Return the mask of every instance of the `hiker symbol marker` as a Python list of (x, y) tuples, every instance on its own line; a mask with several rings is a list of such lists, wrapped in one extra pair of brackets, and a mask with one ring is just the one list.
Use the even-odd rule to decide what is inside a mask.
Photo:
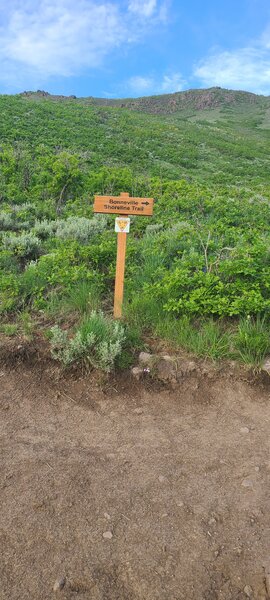
[(117, 248), (116, 271), (115, 282), (114, 305), (114, 318), (121, 318), (123, 301), (124, 285), (125, 260), (126, 250), (126, 234), (129, 233), (130, 223), (130, 219), (125, 215), (150, 216), (153, 214), (153, 206), (154, 202), (153, 198), (146, 198), (130, 197), (128, 193), (123, 192), (118, 196), (100, 196), (96, 195), (94, 199), (94, 213), (117, 214), (120, 216), (115, 220), (115, 232), (117, 232)]
[(118, 233), (129, 233), (130, 229), (130, 218), (118, 217), (115, 220), (115, 232)]

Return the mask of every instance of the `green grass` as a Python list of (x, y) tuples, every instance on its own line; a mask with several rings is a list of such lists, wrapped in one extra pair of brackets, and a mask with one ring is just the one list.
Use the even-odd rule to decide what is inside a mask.
[(236, 353), (236, 357), (242, 362), (249, 366), (260, 368), (265, 358), (270, 352), (270, 328), (269, 321), (264, 317), (257, 316), (256, 318), (245, 317), (240, 320), (237, 331), (234, 338), (234, 346)]
[(197, 323), (192, 323), (186, 316), (178, 319), (166, 317), (159, 321), (155, 328), (157, 334), (173, 342), (177, 347), (182, 348), (195, 355), (201, 357), (209, 358), (214, 361), (229, 358), (231, 354), (231, 343), (229, 331), (226, 331), (221, 323), (212, 319), (202, 321)]
[(18, 314), (18, 323), (21, 330), (23, 334), (27, 339), (31, 340), (33, 336), (34, 330), (34, 325), (31, 314), (26, 310), (25, 310)]
[(84, 316), (100, 308), (102, 300), (101, 299), (101, 292), (97, 285), (96, 285), (91, 282), (84, 281), (80, 281), (73, 285), (64, 295), (62, 290), (56, 291), (52, 291), (48, 299), (46, 306), (46, 315), (51, 316), (58, 317), (74, 313), (76, 313), (80, 316)]
[(6, 323), (8, 324), (4, 324), (0, 325), (0, 332), (9, 337), (15, 336), (18, 332), (18, 325), (14, 323)]
[(67, 295), (63, 298), (63, 303), (65, 310), (70, 311), (77, 311), (80, 315), (84, 315), (98, 309), (100, 307), (101, 299), (100, 290), (90, 282), (84, 281), (78, 283), (70, 289)]

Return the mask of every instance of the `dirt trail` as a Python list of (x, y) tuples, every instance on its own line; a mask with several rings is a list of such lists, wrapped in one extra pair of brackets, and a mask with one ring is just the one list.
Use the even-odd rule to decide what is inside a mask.
[[(45, 600), (53, 598), (91, 600), (243, 600), (249, 597), (261, 600), (267, 599), (265, 575), (270, 565), (270, 524), (269, 495), (270, 461), (269, 451), (270, 403), (267, 389), (225, 376), (215, 380), (189, 378), (175, 390), (134, 387), (131, 382), (113, 383), (104, 391), (87, 379), (55, 381), (50, 370), (44, 372), (21, 366), (15, 369), (1, 368), (0, 376), (1, 416), (1, 500), (0, 523), (2, 557), (0, 562), (1, 600)], [(53, 585), (62, 578), (63, 590), (53, 592)]]

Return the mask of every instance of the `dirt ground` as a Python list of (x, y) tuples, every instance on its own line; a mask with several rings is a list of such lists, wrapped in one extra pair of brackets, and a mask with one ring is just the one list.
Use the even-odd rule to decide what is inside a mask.
[(270, 570), (270, 502), (269, 498), (270, 460), (269, 450), (270, 410), (269, 387), (225, 375), (211, 378), (192, 375), (173, 390), (145, 382), (136, 384), (129, 378), (109, 381), (103, 388), (91, 378), (59, 377), (50, 365), (32, 367), (22, 364), (15, 367), (8, 366), (0, 368), (1, 424), (0, 569), (1, 585), (0, 600), (46, 600), (55, 598), (89, 600), (241, 600), (249, 597), (258, 600), (267, 599), (267, 574)]

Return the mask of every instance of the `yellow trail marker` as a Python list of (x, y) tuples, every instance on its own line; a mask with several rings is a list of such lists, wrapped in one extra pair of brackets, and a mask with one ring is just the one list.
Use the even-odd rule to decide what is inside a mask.
[(144, 198), (130, 197), (128, 193), (123, 193), (119, 196), (95, 196), (93, 209), (95, 213), (117, 214), (119, 215), (115, 222), (115, 230), (117, 233), (117, 250), (116, 271), (115, 282), (114, 305), (114, 318), (118, 319), (122, 317), (122, 312), (124, 288), (125, 259), (126, 253), (126, 236), (129, 231), (130, 220), (126, 215), (149, 216), (153, 215), (153, 206), (154, 202), (153, 198)]

